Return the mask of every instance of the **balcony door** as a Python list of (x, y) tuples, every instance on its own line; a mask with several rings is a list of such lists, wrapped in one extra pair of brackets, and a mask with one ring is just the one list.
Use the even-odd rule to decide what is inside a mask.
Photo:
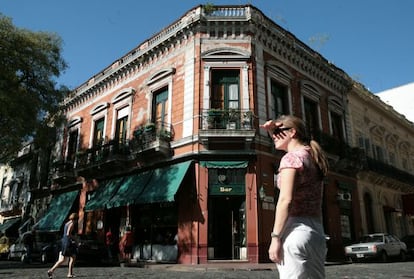
[(239, 78), (240, 72), (237, 68), (236, 70), (214, 70), (212, 73), (212, 88), (211, 109), (233, 109), (238, 110), (240, 106)]
[(128, 119), (128, 115), (129, 107), (125, 107), (117, 111), (117, 119), (116, 124), (115, 139), (117, 144), (125, 144), (127, 139)]
[(166, 87), (156, 92), (155, 92), (153, 100), (154, 100), (153, 108), (153, 121), (157, 126), (158, 129), (162, 130), (166, 128), (166, 124), (168, 119), (168, 88)]
[(104, 126), (105, 120), (103, 117), (99, 119), (98, 118), (95, 122), (94, 120), (94, 125), (93, 142), (93, 146), (95, 147), (100, 145), (103, 144), (104, 138)]

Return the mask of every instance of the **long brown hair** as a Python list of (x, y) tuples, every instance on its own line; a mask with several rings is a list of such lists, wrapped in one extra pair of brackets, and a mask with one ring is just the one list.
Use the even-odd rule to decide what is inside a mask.
[(302, 143), (311, 146), (311, 154), (315, 162), (319, 168), (323, 176), (327, 176), (329, 166), (324, 152), (318, 142), (310, 139), (307, 134), (305, 124), (303, 120), (295, 116), (291, 115), (282, 115), (276, 119), (276, 122), (282, 123), (286, 127), (294, 128), (296, 131), (296, 139)]

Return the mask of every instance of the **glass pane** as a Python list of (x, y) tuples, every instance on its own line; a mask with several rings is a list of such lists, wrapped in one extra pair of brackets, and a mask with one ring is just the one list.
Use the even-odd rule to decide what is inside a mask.
[(224, 85), (220, 84), (213, 86), (213, 94), (212, 99), (211, 108), (220, 109), (224, 108), (223, 107), (224, 101)]
[(273, 97), (274, 107), (274, 117), (276, 118), (281, 115), (283, 114), (287, 114), (289, 113), (288, 108), (288, 98), (287, 87), (276, 82), (272, 80), (271, 85), (271, 93)]
[(317, 104), (307, 99), (304, 100), (305, 116), (306, 124), (307, 128), (311, 135), (313, 135), (319, 130), (318, 115)]
[(104, 128), (104, 118), (102, 118), (100, 119), (95, 121), (94, 139), (93, 144), (94, 142), (94, 146), (103, 143), (103, 138), (104, 138), (103, 134)]
[(168, 89), (164, 89), (156, 93), (154, 100), (155, 100), (153, 115), (153, 121), (158, 127), (159, 128), (163, 128), (165, 125), (165, 123), (168, 118)]
[(76, 152), (77, 150), (78, 134), (78, 130), (74, 131), (72, 131), (69, 136), (68, 150), (67, 159), (70, 161), (74, 161)]
[(127, 116), (117, 120), (116, 134), (116, 138), (117, 138), (119, 143), (122, 143), (126, 141), (127, 128), (128, 118)]

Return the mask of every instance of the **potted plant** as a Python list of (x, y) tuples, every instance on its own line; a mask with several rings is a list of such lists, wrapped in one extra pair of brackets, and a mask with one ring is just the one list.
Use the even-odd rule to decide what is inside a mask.
[(155, 130), (155, 124), (153, 123), (149, 123), (145, 125), (144, 132), (151, 132)]
[(237, 110), (233, 109), (229, 109), (226, 113), (227, 123), (226, 128), (229, 129), (235, 129), (237, 128), (237, 124), (240, 120), (240, 112)]
[(223, 110), (219, 109), (210, 109), (208, 112), (207, 120), (208, 126), (209, 129), (220, 128), (221, 128), (223, 119)]
[(165, 129), (161, 129), (159, 133), (159, 136), (161, 139), (168, 140), (168, 141), (171, 140), (172, 134), (170, 133), (172, 132)]
[(244, 130), (245, 129), (251, 129), (252, 127), (252, 119), (253, 115), (252, 111), (247, 111), (243, 113), (243, 117), (242, 122)]

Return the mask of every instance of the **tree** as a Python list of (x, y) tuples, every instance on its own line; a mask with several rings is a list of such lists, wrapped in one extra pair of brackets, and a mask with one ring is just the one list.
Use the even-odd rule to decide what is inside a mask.
[(62, 48), (62, 40), (57, 34), (44, 32), (33, 32), (25, 29), (21, 29), (14, 26), (11, 19), (0, 14), (0, 132), (0, 163), (7, 162), (15, 156), (24, 142), (33, 141), (39, 146), (49, 144), (51, 128), (55, 127), (56, 123), (59, 119), (59, 107), (69, 90), (64, 86), (57, 87), (56, 79), (68, 66), (61, 56)]

